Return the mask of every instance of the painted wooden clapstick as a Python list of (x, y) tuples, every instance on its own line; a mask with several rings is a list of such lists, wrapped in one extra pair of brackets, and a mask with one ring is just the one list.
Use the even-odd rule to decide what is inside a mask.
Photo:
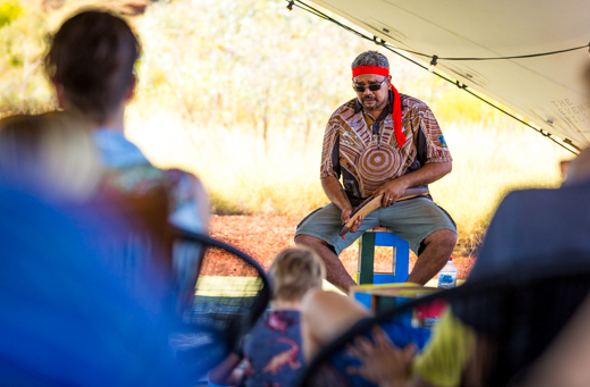
[[(360, 216), (364, 217), (381, 206), (383, 194), (376, 196), (372, 195), (360, 204), (351, 214), (350, 219), (347, 223), (343, 225), (339, 233), (340, 236), (346, 235), (354, 223)], [(397, 201), (408, 199), (428, 193), (428, 187), (414, 187), (406, 189)]]

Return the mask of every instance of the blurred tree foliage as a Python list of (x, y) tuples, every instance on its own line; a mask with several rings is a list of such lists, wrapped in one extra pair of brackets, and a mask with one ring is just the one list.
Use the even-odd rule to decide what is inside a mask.
[(22, 11), (22, 9), (16, 0), (12, 1), (5, 1), (0, 4), (0, 28), (8, 25), (18, 18)]
[(313, 17), (289, 17), (284, 14), (286, 2), (278, 0), (178, 0), (167, 4), (156, 4), (141, 22), (140, 31), (144, 44), (144, 53), (140, 67), (140, 92), (137, 97), (173, 109), (181, 109), (185, 118), (205, 126), (221, 125), (229, 129), (252, 130), (266, 142), (271, 132), (284, 131), (296, 132), (305, 143), (314, 128), (323, 128), (330, 113), (348, 98), (354, 97), (350, 84), (350, 64), (356, 54), (366, 48), (363, 42), (332, 25)]
[[(269, 137), (279, 135), (306, 145), (310, 137), (321, 138), (326, 119), (337, 106), (355, 96), (350, 86), (350, 63), (359, 52), (377, 47), (331, 24), (296, 8), (290, 17), (285, 14), (286, 1), (280, 0), (177, 0), (155, 2), (145, 15), (130, 21), (136, 26), (144, 47), (144, 53), (138, 67), (140, 81), (136, 103), (147, 112), (162, 108), (182, 113), (183, 118), (202, 127), (224, 127), (230, 130), (251, 131), (267, 144)], [(58, 24), (50, 23), (38, 0), (0, 0), (0, 115), (13, 111), (39, 111), (54, 107), (51, 90), (42, 69), (42, 58), (45, 51), (49, 28)], [(490, 117), (490, 110), (469, 97), (458, 98), (454, 89), (429, 74), (385, 51), (391, 62), (393, 81), (401, 92), (415, 96), (430, 104), (438, 118), (451, 121), (461, 117), (477, 122), (482, 116)], [(93, 2), (89, 0), (69, 0), (69, 8)]]
[(38, 2), (31, 0), (8, 0), (4, 1), (0, 0), (0, 72), (1, 76), (0, 89), (0, 115), (15, 111), (33, 111), (45, 109), (51, 105), (51, 92), (47, 81), (43, 73), (42, 60), (46, 45), (47, 28), (46, 15), (39, 9)]

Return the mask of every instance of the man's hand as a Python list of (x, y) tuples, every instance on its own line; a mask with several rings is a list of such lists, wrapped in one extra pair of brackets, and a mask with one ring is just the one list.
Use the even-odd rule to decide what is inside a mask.
[(354, 345), (348, 348), (349, 352), (361, 361), (361, 366), (357, 367), (351, 366), (346, 370), (350, 374), (359, 374), (369, 381), (377, 384), (381, 387), (385, 387), (394, 386), (398, 387), (405, 386), (409, 368), (417, 351), (415, 344), (410, 344), (403, 349), (396, 348), (384, 331), (378, 326), (373, 329), (372, 335), (373, 342), (363, 337), (359, 337), (354, 341)]
[(417, 187), (429, 184), (436, 181), (452, 171), (452, 161), (445, 162), (437, 162), (429, 163), (414, 171), (394, 179), (384, 184), (375, 191), (375, 195), (383, 194), (382, 207), (385, 208), (394, 204), (408, 187)]
[[(343, 225), (347, 223), (350, 219), (351, 213), (353, 212), (352, 208), (347, 207), (342, 210), (341, 218), (342, 222)], [(354, 233), (355, 233), (362, 223), (364, 219), (364, 217), (363, 216), (359, 216), (350, 229), (349, 232)], [(346, 239), (346, 234), (345, 234), (341, 236), (345, 241)]]
[(377, 196), (383, 193), (382, 203), (382, 207), (386, 208), (392, 205), (402, 196), (404, 192), (408, 187), (408, 186), (402, 176), (387, 182), (375, 191), (374, 195)]

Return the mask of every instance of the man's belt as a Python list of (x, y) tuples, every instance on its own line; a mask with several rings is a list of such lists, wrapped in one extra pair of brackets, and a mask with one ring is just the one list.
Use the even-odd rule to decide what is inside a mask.
[[(372, 195), (360, 204), (351, 214), (350, 219), (347, 223), (343, 225), (339, 233), (340, 236), (346, 235), (354, 223), (361, 215), (363, 217), (382, 206), (381, 205), (383, 194), (377, 195), (379, 196)], [(396, 201), (400, 201), (427, 194), (429, 192), (427, 187), (414, 187), (406, 189), (402, 195)]]

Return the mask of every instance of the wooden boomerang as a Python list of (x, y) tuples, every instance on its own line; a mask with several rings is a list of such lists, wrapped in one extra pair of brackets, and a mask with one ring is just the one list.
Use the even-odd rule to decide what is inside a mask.
[[(340, 236), (346, 235), (356, 220), (361, 216), (365, 216), (382, 206), (381, 205), (383, 194), (376, 196), (371, 196), (361, 203), (351, 214), (350, 219), (347, 223), (343, 225), (339, 233)], [(399, 199), (398, 197), (398, 201), (414, 197), (428, 193), (428, 188), (424, 187), (407, 188)]]

